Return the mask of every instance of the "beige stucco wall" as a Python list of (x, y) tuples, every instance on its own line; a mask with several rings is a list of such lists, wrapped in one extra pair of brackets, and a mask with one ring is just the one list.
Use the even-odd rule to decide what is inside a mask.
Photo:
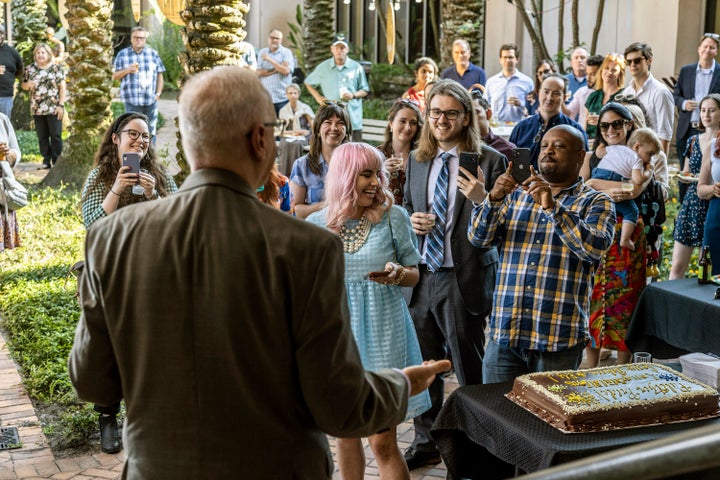
[[(697, 61), (697, 42), (703, 31), (704, 0), (606, 0), (605, 9), (596, 52), (600, 54), (611, 52), (623, 52), (626, 46), (635, 41), (642, 41), (651, 45), (654, 51), (653, 74), (658, 78), (667, 77), (677, 74), (680, 66)], [(531, 76), (534, 69), (532, 44), (516, 8), (504, 0), (487, 0), (485, 64), (489, 75), (500, 71), (498, 59), (498, 46), (508, 41), (517, 43), (521, 50), (520, 70)], [(544, 31), (548, 48), (551, 54), (557, 51), (558, 13), (557, 8), (561, 0), (545, 0)], [(598, 0), (583, 0), (580, 4), (580, 41), (590, 46), (596, 16)], [(566, 3), (563, 49), (572, 43), (572, 30), (570, 22), (570, 3)]]
[[(250, 1), (250, 10), (246, 18), (247, 24), (246, 29), (247, 33), (246, 40), (258, 48), (266, 47), (268, 43), (268, 33), (274, 28), (278, 28), (286, 38), (289, 32), (288, 23), (295, 21), (296, 9), (297, 5), (301, 5), (302, 1), (298, 0), (280, 1), (272, 1), (268, 0), (260, 1)], [(286, 47), (289, 43), (285, 41), (283, 43)]]

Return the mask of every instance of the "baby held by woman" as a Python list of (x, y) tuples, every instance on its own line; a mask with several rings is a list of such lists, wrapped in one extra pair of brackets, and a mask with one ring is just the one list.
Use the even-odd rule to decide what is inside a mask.
[[(597, 166), (592, 172), (591, 177), (600, 179), (623, 182), (623, 188), (632, 191), (636, 185), (641, 185), (652, 175), (651, 158), (662, 150), (661, 143), (654, 131), (648, 128), (641, 128), (632, 132), (626, 146), (622, 145), (611, 145), (598, 147), (598, 151), (604, 148), (606, 152)], [(621, 233), (620, 246), (634, 251), (634, 244), (630, 239), (636, 225), (639, 214), (639, 209), (633, 198), (623, 201), (615, 202), (616, 214), (621, 215), (623, 219)]]

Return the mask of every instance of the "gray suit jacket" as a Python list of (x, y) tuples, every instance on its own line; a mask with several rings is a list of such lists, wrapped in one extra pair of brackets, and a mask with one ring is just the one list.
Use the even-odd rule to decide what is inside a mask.
[[(498, 259), (498, 253), (495, 247), (487, 248), (476, 248), (469, 243), (467, 233), (473, 206), (462, 194), (458, 192), (453, 213), (454, 225), (451, 235), (451, 249), (458, 286), (465, 306), (473, 314), (486, 315), (490, 312)], [(432, 161), (418, 162), (411, 152), (406, 169), (406, 182), (404, 188), (404, 205), (410, 214), (416, 211), (428, 211), (427, 189)], [(499, 176), (507, 170), (508, 159), (493, 148), (483, 145), (481, 149), (479, 163), (485, 176), (485, 187), (489, 191)], [(422, 251), (425, 236), (419, 236), (419, 250)]]
[(402, 422), (407, 408), (407, 384), (400, 372), (367, 373), (363, 370), (348, 320), (342, 245), (337, 236), (258, 202), (255, 191), (234, 173), (218, 170), (202, 170), (190, 176), (177, 194), (157, 201), (127, 207), (95, 223), (86, 235), (86, 269), (80, 280), (82, 312), (69, 362), (70, 376), (80, 398), (103, 406), (125, 399), (127, 418), (124, 433), (126, 456), (125, 479), (237, 479), (237, 464), (246, 468), (243, 478), (330, 479), (333, 467), (325, 433), (344, 437), (365, 436)]

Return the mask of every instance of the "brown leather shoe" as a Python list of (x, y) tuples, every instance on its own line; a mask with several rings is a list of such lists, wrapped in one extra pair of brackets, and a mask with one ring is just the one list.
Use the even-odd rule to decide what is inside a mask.
[(105, 453), (111, 454), (118, 453), (122, 448), (122, 446), (118, 430), (116, 415), (111, 415), (101, 414), (99, 417), (99, 423), (101, 439), (101, 450)]

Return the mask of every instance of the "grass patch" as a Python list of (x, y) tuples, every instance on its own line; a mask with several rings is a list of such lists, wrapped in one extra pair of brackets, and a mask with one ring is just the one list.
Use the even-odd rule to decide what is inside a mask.
[(43, 424), (43, 428), (53, 449), (66, 449), (88, 444), (89, 438), (97, 435), (96, 417), (92, 412), (92, 406), (79, 401), (70, 382), (67, 370), (67, 361), (80, 311), (75, 295), (76, 283), (72, 276), (68, 277), (69, 267), (83, 256), (84, 229), (79, 210), (79, 193), (63, 188), (58, 190), (30, 185), (30, 204), (17, 213), (21, 231), (21, 247), (0, 253), (0, 311), (2, 315), (2, 325), (12, 357), (19, 365), (25, 387), (32, 398)]

